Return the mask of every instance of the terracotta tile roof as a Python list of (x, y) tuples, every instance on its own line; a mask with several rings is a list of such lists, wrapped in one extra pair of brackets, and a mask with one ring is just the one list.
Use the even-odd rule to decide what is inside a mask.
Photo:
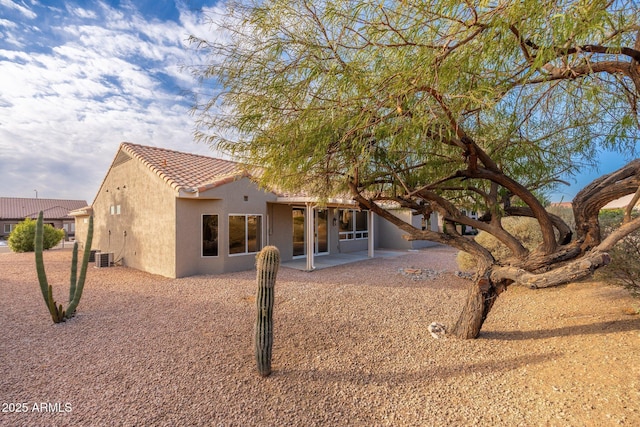
[(155, 147), (139, 145), (125, 142), (121, 144), (121, 150), (139, 160), (174, 188), (178, 190), (201, 191), (212, 188), (250, 174), (239, 163), (231, 161)]
[(30, 198), (18, 198), (0, 197), (0, 219), (23, 219), (27, 217), (33, 218), (37, 218), (39, 212), (43, 210), (44, 219), (73, 219), (68, 215), (70, 211), (87, 206), (86, 200), (70, 200), (52, 199)]

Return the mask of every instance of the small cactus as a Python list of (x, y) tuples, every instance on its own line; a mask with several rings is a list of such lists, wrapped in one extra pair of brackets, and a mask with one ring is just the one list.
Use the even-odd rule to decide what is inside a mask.
[(88, 236), (85, 245), (81, 267), (80, 277), (77, 276), (78, 243), (74, 243), (72, 258), (70, 285), (69, 305), (64, 311), (62, 304), (57, 305), (53, 297), (53, 293), (52, 286), (48, 284), (43, 258), (43, 212), (40, 211), (36, 225), (35, 242), (35, 258), (37, 274), (42, 294), (51, 316), (54, 323), (60, 323), (73, 316), (82, 295), (91, 249), (93, 234), (93, 216), (89, 218)]
[(273, 339), (273, 320), (272, 320), (274, 300), (275, 296), (274, 291), (276, 277), (280, 262), (280, 257), (279, 250), (274, 246), (266, 246), (258, 253), (256, 262), (257, 272), (257, 295), (256, 300), (257, 310), (257, 314), (255, 326), (255, 357), (259, 374), (264, 377), (270, 375), (271, 371), (271, 363)]

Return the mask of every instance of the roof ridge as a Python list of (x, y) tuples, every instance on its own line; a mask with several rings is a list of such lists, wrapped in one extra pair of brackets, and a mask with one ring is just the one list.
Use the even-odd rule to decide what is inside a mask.
[(154, 146), (138, 144), (129, 142), (122, 142), (120, 146), (128, 146), (137, 147), (145, 149), (150, 149), (178, 154), (199, 157), (206, 159), (211, 159), (221, 161), (238, 165), (242, 165), (239, 162), (231, 160), (200, 154), (192, 153)]
[(35, 198), (23, 197), (8, 197), (0, 196), (0, 199), (11, 199), (22, 200), (53, 201), (84, 201), (86, 200), (78, 199), (69, 199), (49, 198), (43, 198), (39, 197)]
[(180, 151), (159, 147), (123, 142), (120, 146), (120, 150), (138, 161), (172, 188), (179, 191), (196, 192), (208, 187), (221, 179), (227, 179), (231, 177), (241, 177), (245, 175), (243, 164), (236, 161)]

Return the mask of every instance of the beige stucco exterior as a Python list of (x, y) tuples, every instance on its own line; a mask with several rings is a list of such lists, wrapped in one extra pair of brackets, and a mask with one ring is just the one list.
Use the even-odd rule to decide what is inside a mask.
[(160, 177), (139, 161), (121, 156), (112, 166), (104, 180), (93, 204), (94, 228), (93, 248), (103, 252), (110, 252), (114, 254), (114, 260), (124, 265), (169, 277), (176, 277), (175, 257), (176, 251), (176, 192), (171, 187), (164, 185)]
[[(346, 238), (339, 224), (346, 224), (343, 216), (355, 218), (356, 212), (340, 214), (340, 209), (354, 210), (354, 202), (337, 200), (318, 207), (312, 198), (282, 197), (262, 189), (245, 173), (229, 173), (229, 164), (221, 164), (219, 160), (156, 148), (123, 143), (102, 183), (91, 208), (75, 211), (77, 237), (82, 246), (85, 242), (89, 215), (94, 215), (93, 250), (112, 253), (116, 264), (172, 278), (203, 274), (218, 274), (252, 269), (255, 264), (255, 255), (265, 244), (279, 247), (282, 262), (302, 257), (307, 259), (308, 269), (313, 269), (314, 256), (362, 251), (369, 251), (371, 257), (374, 247), (395, 247), (387, 239), (405, 241), (384, 225), (385, 221), (367, 212), (368, 231), (364, 233), (357, 232)], [(241, 253), (230, 254), (231, 244), (238, 251), (238, 220), (245, 221), (244, 226), (260, 230), (258, 238), (245, 237)], [(203, 226), (204, 216), (217, 221)], [(181, 172), (172, 174), (171, 164), (175, 164)], [(230, 233), (230, 222), (233, 218), (236, 233)], [(191, 178), (196, 174), (204, 181), (200, 184)], [(373, 232), (377, 227), (384, 231), (379, 236)], [(326, 233), (325, 241), (313, 236)], [(301, 233), (301, 217), (304, 221), (304, 233)]]
[[(432, 246), (437, 244), (429, 241), (408, 241), (402, 237), (406, 233), (391, 223), (381, 218), (377, 218), (376, 225), (376, 247), (380, 247), (388, 249), (406, 249), (408, 250), (419, 249)], [(439, 218), (437, 214), (433, 212), (427, 223), (423, 223), (423, 219), (421, 215), (413, 215), (413, 212), (407, 209), (388, 209), (388, 211), (399, 218), (419, 229), (425, 227), (432, 231), (439, 231)]]
[[(229, 215), (257, 215), (261, 217), (262, 226), (261, 237), (263, 244), (267, 241), (267, 203), (275, 201), (277, 197), (272, 193), (261, 190), (250, 179), (245, 177), (200, 193), (194, 198), (183, 197), (176, 199), (176, 273), (179, 278), (196, 274), (216, 274), (251, 269), (255, 264), (255, 253), (239, 254), (229, 254), (228, 240), (229, 220)], [(202, 255), (202, 215), (218, 215), (218, 257), (206, 257)]]

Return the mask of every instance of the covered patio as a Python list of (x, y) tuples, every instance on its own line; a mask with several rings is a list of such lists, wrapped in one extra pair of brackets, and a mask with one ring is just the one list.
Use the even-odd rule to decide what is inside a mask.
[(283, 262), (282, 267), (290, 268), (303, 271), (310, 271), (328, 268), (346, 264), (353, 263), (369, 259), (373, 259), (392, 258), (400, 256), (407, 253), (407, 250), (376, 250), (373, 256), (369, 256), (369, 251), (362, 251), (349, 253), (331, 254), (313, 257), (314, 261), (314, 268), (310, 269), (308, 267), (306, 257), (289, 261)]

